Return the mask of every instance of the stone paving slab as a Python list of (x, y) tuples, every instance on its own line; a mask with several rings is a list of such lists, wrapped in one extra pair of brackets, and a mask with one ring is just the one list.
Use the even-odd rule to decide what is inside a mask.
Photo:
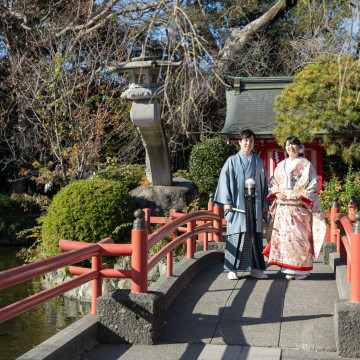
[(213, 345), (207, 344), (204, 348), (200, 354), (198, 358), (200, 360), (219, 360), (224, 358), (224, 359), (228, 358), (229, 359), (239, 359), (243, 348), (242, 346), (229, 346)]
[(282, 349), (282, 351), (281, 360), (348, 360), (348, 358), (340, 357), (334, 352), (317, 352), (304, 350), (292, 349)]
[(317, 261), (311, 274), (310, 280), (298, 281), (288, 281), (283, 311), (279, 346), (283, 348), (292, 348), (315, 351), (336, 351), (334, 331), (334, 302), (338, 295), (333, 273), (329, 273), (329, 266)]
[(240, 344), (261, 347), (278, 347), (280, 327), (280, 323), (274, 324), (260, 324), (257, 326), (253, 322), (249, 324), (245, 322), (237, 321), (239, 322), (232, 322), (230, 326), (226, 326), (220, 325), (210, 343), (219, 344), (238, 345)]
[(281, 348), (266, 348), (242, 346), (226, 346), (206, 344), (189, 344), (183, 343), (181, 344), (138, 345), (134, 346), (128, 345), (99, 345), (92, 351), (77, 359), (80, 360), (98, 360), (102, 359), (121, 360), (202, 360), (281, 360)]
[(237, 281), (231, 282), (227, 279), (227, 275), (223, 271), (223, 264), (221, 263), (209, 267), (188, 284), (170, 306), (166, 313), (164, 330), (159, 340), (193, 343), (210, 343), (218, 325), (220, 319), (220, 315), (224, 308), (229, 297), (234, 290)]
[(130, 346), (132, 345), (120, 345), (100, 344), (91, 351), (74, 360), (149, 360), (177, 360), (181, 359), (186, 360), (197, 360), (206, 345), (200, 344), (195, 344), (179, 343), (177, 344), (142, 345)]
[(198, 360), (264, 360), (262, 359), (271, 360), (281, 360), (281, 349), (277, 348), (262, 348), (258, 347), (238, 346), (206, 345), (203, 350), (199, 356)]
[(203, 344), (171, 343), (173, 344), (143, 345), (138, 345), (134, 346), (128, 345), (108, 345), (100, 344), (89, 352), (73, 360), (170, 360), (281, 360), (349, 360), (342, 357), (338, 357), (336, 353), (332, 352), (318, 352), (293, 349), (269, 348), (238, 346)]

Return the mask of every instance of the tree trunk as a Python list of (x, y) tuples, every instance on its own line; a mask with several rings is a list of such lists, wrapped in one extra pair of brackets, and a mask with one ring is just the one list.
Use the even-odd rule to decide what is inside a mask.
[(289, 10), (297, 5), (297, 0), (278, 0), (276, 4), (274, 5), (265, 13), (259, 18), (253, 21), (241, 29), (236, 28), (230, 29), (229, 34), (222, 49), (220, 50), (218, 58), (215, 62), (215, 68), (219, 74), (228, 74), (229, 72), (230, 65), (235, 54), (241, 51), (241, 50), (254, 34), (264, 29), (285, 14)]

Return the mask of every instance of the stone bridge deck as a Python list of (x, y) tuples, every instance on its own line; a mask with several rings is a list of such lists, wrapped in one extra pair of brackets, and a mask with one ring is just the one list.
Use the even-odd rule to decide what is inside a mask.
[(197, 359), (212, 360), (263, 359), (344, 359), (337, 356), (334, 332), (334, 301), (339, 298), (333, 270), (320, 259), (314, 263), (311, 279), (302, 281), (287, 281), (276, 266), (267, 267), (268, 280), (257, 280), (249, 277), (246, 273), (237, 281), (227, 279), (227, 274), (223, 270), (223, 264), (213, 264), (188, 283), (166, 311), (164, 329), (157, 345), (111, 345), (99, 344), (90, 351), (77, 358), (77, 360), (88, 360), (103, 359), (112, 360), (147, 359), (165, 360), (180, 359), (186, 360)]

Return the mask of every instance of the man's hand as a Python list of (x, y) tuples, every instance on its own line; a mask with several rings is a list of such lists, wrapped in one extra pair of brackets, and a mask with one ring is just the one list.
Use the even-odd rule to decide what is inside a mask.
[(287, 199), (287, 197), (282, 193), (277, 193), (276, 195), (277, 199), (278, 199), (282, 201), (286, 201)]
[(230, 211), (233, 211), (233, 206), (231, 204), (227, 204), (225, 205), (224, 206), (224, 210), (232, 212)]

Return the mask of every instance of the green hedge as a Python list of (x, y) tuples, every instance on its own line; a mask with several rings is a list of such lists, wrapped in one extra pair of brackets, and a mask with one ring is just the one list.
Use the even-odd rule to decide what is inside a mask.
[(128, 187), (121, 183), (109, 180), (96, 178), (85, 180), (78, 180), (71, 183), (62, 189), (54, 196), (53, 201), (43, 222), (42, 229), (42, 243), (46, 257), (60, 253), (58, 242), (61, 239), (80, 241), (91, 243), (95, 243), (106, 237), (112, 237), (117, 243), (125, 243), (130, 241), (130, 226), (134, 219), (134, 206), (133, 201), (128, 192)]
[(207, 139), (202, 142), (197, 144), (193, 147), (190, 155), (189, 166), (190, 177), (197, 185), (200, 195), (208, 197), (210, 193), (214, 193), (216, 189), (220, 173), (223, 166), (228, 157), (236, 153), (237, 151), (235, 145), (229, 144), (222, 138), (217, 137), (212, 139)]

